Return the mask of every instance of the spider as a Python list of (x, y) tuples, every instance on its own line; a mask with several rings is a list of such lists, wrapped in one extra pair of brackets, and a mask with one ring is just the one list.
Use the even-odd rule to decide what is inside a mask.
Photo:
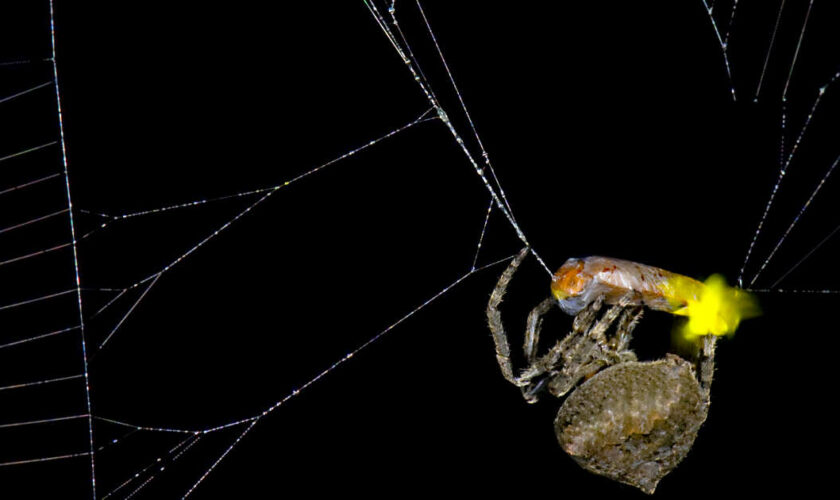
[[(555, 420), (555, 433), (561, 447), (581, 466), (590, 471), (638, 488), (649, 495), (653, 493), (659, 481), (679, 464), (689, 451), (701, 426), (707, 418), (714, 365), (716, 335), (697, 336), (697, 365), (673, 354), (667, 354), (664, 359), (640, 362), (629, 346), (634, 328), (643, 315), (644, 306), (652, 307), (650, 290), (628, 287), (609, 287), (588, 277), (586, 289), (599, 291), (588, 303), (577, 301), (571, 333), (560, 340), (543, 355), (536, 354), (543, 316), (557, 305), (569, 313), (568, 303), (557, 293), (538, 304), (527, 317), (524, 345), (525, 368), (516, 375), (512, 364), (509, 344), (501, 319), (499, 307), (511, 279), (528, 252), (527, 246), (511, 262), (500, 278), (490, 298), (487, 309), (488, 324), (494, 340), (497, 360), (504, 378), (521, 389), (524, 400), (535, 403), (544, 389), (557, 398), (565, 397)], [(678, 276), (659, 269), (615, 260), (668, 278)], [(583, 267), (580, 260), (572, 259), (555, 276), (555, 281), (564, 278), (564, 269), (571, 265), (580, 271)], [(614, 333), (608, 333), (613, 324)]]

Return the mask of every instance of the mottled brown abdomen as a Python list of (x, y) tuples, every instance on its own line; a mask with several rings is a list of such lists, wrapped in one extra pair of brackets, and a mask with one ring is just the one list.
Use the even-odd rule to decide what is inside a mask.
[(555, 430), (561, 447), (583, 467), (591, 471), (639, 488), (646, 493), (652, 494), (659, 480), (679, 464), (689, 451), (708, 412), (708, 401), (694, 375), (692, 366), (686, 361), (670, 354), (666, 359), (652, 362), (630, 362), (616, 365), (601, 371), (574, 391), (563, 404), (555, 421)]

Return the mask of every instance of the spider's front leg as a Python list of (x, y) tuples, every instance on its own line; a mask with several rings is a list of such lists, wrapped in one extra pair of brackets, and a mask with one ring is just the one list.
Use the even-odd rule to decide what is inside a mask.
[(636, 361), (637, 359), (635, 353), (629, 349), (629, 344), (632, 338), (632, 333), (636, 326), (643, 316), (644, 310), (642, 306), (635, 307), (626, 309), (622, 314), (617, 324), (615, 336), (611, 338), (608, 344), (610, 351), (616, 358), (617, 362)]
[[(559, 342), (542, 358), (536, 363), (543, 366), (543, 370), (551, 374), (548, 383), (549, 392), (556, 397), (564, 396), (583, 379), (593, 375), (605, 367), (626, 361), (635, 360), (635, 355), (628, 349), (633, 330), (641, 316), (643, 310), (639, 307), (627, 309), (628, 305), (633, 303), (634, 295), (628, 294), (595, 321), (603, 300), (602, 296), (576, 316), (571, 334)], [(608, 339), (606, 332), (618, 320), (616, 333)]]
[[(570, 334), (559, 340), (547, 354), (537, 358), (535, 351), (537, 346), (541, 324), (541, 316), (547, 309), (546, 304), (548, 299), (534, 308), (528, 318), (525, 340), (525, 349), (529, 364), (522, 372), (518, 379), (527, 383), (521, 386), (523, 395), (527, 402), (532, 403), (538, 401), (538, 395), (547, 383), (563, 377), (564, 367), (579, 366), (580, 353), (592, 326), (596, 320), (604, 302), (604, 296), (599, 296), (575, 316)], [(610, 314), (605, 317), (608, 324), (612, 322)], [(558, 396), (566, 393), (561, 390), (562, 394), (551, 391)]]
[(535, 361), (537, 348), (539, 341), (539, 336), (542, 325), (542, 317), (556, 305), (556, 301), (552, 296), (544, 300), (533, 309), (528, 315), (523, 349), (526, 360), (530, 366)]
[(555, 303), (553, 298), (547, 299), (534, 308), (529, 315), (526, 329), (524, 350), (529, 364), (521, 373), (520, 378), (525, 383), (521, 388), (524, 399), (530, 403), (535, 403), (538, 399), (538, 394), (557, 374), (556, 367), (569, 363), (566, 354), (575, 351), (583, 336), (594, 322), (604, 302), (603, 297), (598, 297), (594, 302), (590, 304), (575, 317), (570, 334), (559, 340), (547, 354), (537, 358), (536, 353), (542, 321), (541, 317), (548, 309), (547, 304)]
[(518, 387), (526, 386), (530, 381), (514, 375), (510, 354), (510, 348), (501, 318), (499, 307), (502, 301), (508, 285), (518, 267), (528, 253), (529, 247), (524, 247), (504, 271), (491, 295), (486, 312), (488, 323), (493, 339), (498, 363), (505, 379)]
[[(590, 376), (606, 366), (635, 359), (635, 355), (628, 348), (633, 329), (641, 316), (641, 307), (626, 309), (630, 304), (638, 303), (634, 294), (628, 294), (598, 319), (598, 315), (605, 301), (601, 295), (575, 316), (571, 333), (562, 339), (544, 356), (537, 358), (536, 354), (543, 317), (557, 302), (552, 298), (546, 299), (534, 308), (528, 317), (524, 342), (524, 353), (528, 366), (519, 374), (514, 373), (509, 342), (501, 318), (499, 308), (513, 275), (530, 250), (526, 246), (511, 262), (503, 273), (491, 295), (486, 311), (488, 323), (494, 343), (497, 361), (504, 378), (521, 389), (525, 400), (532, 403), (538, 400), (538, 394), (547, 383), (552, 394), (558, 397), (563, 396), (583, 378)], [(618, 320), (617, 333), (613, 338), (607, 339), (606, 331)]]
[(549, 297), (532, 309), (528, 316), (523, 349), (528, 365), (518, 377), (523, 396), (528, 403), (535, 403), (538, 399), (538, 393), (548, 380), (544, 378), (536, 382), (532, 381), (546, 372), (545, 365), (537, 363), (536, 353), (538, 346), (540, 333), (542, 326), (542, 317), (554, 307), (557, 303), (553, 297)]

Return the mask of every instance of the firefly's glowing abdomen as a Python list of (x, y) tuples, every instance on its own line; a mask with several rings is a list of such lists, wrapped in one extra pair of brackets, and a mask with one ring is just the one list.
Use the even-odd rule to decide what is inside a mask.
[(689, 338), (707, 334), (722, 335), (734, 332), (741, 320), (758, 315), (759, 311), (754, 299), (745, 291), (727, 286), (722, 276), (714, 274), (704, 283), (685, 276), (658, 268), (620, 259), (594, 256), (581, 259), (573, 258), (566, 261), (552, 278), (551, 291), (562, 309), (569, 314), (577, 314), (598, 297), (603, 296), (606, 304), (617, 304), (623, 299), (630, 305), (643, 305), (652, 309), (688, 317), (689, 321), (683, 328), (685, 336)]

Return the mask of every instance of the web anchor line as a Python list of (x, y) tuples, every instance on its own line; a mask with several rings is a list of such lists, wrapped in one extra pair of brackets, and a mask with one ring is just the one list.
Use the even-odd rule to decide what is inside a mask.
[[(364, 350), (420, 311), (446, 294), (468, 278), (481, 271), (512, 259), (515, 256), (509, 256), (465, 273), (395, 322), (366, 341), (358, 347), (345, 355), (302, 385), (288, 394), (258, 415), (235, 421), (198, 432), (204, 434), (243, 424), (249, 424), (235, 440), (211, 466), (193, 485), (182, 498), (187, 498), (209, 474), (255, 426), (259, 421), (292, 399)], [(189, 432), (180, 429), (179, 432)]]
[(784, 163), (781, 165), (778, 177), (772, 189), (768, 200), (749, 245), (737, 279), (739, 286), (743, 286), (743, 277), (756, 243), (760, 235), (781, 184), (786, 176), (789, 167), (801, 143), (802, 139), (812, 120), (817, 108), (826, 92), (840, 77), (840, 70), (829, 79), (830, 80), (819, 89), (817, 95), (811, 108), (788, 156)]
[(373, 17), (375, 21), (413, 77), (416, 82), (449, 131), (490, 194), (496, 205), (511, 225), (519, 239), (530, 248), (533, 255), (549, 275), (553, 274), (550, 269), (539, 255), (531, 246), (523, 231), (514, 218), (511, 211), (506, 207), (500, 195), (490, 182), (484, 170), (478, 163), (468, 148), (429, 86), (424, 83), (417, 60), (409, 56), (410, 49), (403, 46), (390, 29), (384, 17), (372, 0), (362, 0)]
[[(716, 20), (714, 19), (713, 10), (709, 5), (707, 0), (701, 0), (709, 17), (716, 37), (721, 48), (725, 68), (730, 87), (730, 92), (733, 102), (737, 101), (728, 55), (728, 44), (729, 32), (727, 32), (725, 39), (720, 32)], [(730, 19), (730, 29), (735, 15), (735, 10), (737, 7), (737, 1), (735, 1)]]
[(0, 311), (11, 309), (18, 307), (35, 303), (70, 294), (76, 292), (76, 289), (69, 289), (62, 291), (56, 292), (20, 301), (13, 303), (2, 305), (0, 305)]
[[(52, 252), (66, 248), (72, 248), (74, 244), (73, 240), (68, 242), (62, 243), (20, 255), (0, 261), (0, 266), (9, 265), (36, 257), (45, 255)], [(98, 227), (84, 234), (75, 240), (76, 243), (83, 240), (104, 229), (108, 226), (108, 222), (102, 224)]]
[(48, 180), (62, 176), (61, 172), (46, 176), (21, 184), (4, 189), (0, 191), (0, 196), (13, 192), (17, 191), (39, 184)]
[(293, 390), (257, 415), (202, 429), (187, 429), (145, 426), (133, 424), (114, 419), (98, 416), (93, 416), (96, 420), (121, 426), (138, 431), (145, 431), (189, 434), (182, 443), (191, 438), (217, 432), (222, 430), (247, 424), (246, 428), (198, 479), (182, 497), (187, 498), (208, 476), (259, 421), (316, 383), (379, 340), (407, 320), (446, 294), (468, 278), (484, 270), (510, 260), (514, 256), (510, 256), (479, 267), (464, 274), (390, 325), (353, 350), (349, 352), (296, 389)]
[(765, 288), (761, 289), (753, 289), (749, 288), (744, 290), (754, 293), (766, 293), (789, 294), (827, 295), (840, 295), (840, 290), (822, 289), (783, 289), (779, 288), (773, 289), (769, 289)]
[[(135, 495), (155, 478), (159, 472), (163, 470), (161, 465), (166, 459), (170, 465), (199, 440), (201, 436), (190, 435), (178, 442), (175, 446), (171, 448), (164, 454), (158, 457), (147, 465), (104, 495), (101, 500), (105, 500), (126, 487), (134, 481), (156, 466), (161, 467), (157, 473), (153, 473), (136, 488), (123, 498), (128, 499)], [(176, 452), (178, 454), (173, 456)]]
[(62, 249), (72, 247), (72, 242), (67, 242), (56, 245), (18, 256), (1, 261), (0, 262), (0, 266), (8, 265), (35, 257), (44, 255)]
[(74, 375), (41, 380), (32, 382), (22, 383), (0, 387), (0, 391), (4, 391), (25, 388), (35, 386), (39, 386), (47, 384), (83, 378), (83, 374)]
[(26, 65), (38, 63), (49, 62), (51, 61), (51, 58), (39, 58), (37, 59), (20, 59), (6, 60), (0, 61), (0, 67), (7, 66)]
[(210, 427), (198, 429), (190, 429), (167, 427), (144, 426), (97, 415), (93, 419), (132, 429), (144, 431), (189, 434), (209, 434), (233, 427), (253, 422), (266, 416), (333, 371), (423, 309), (447, 293), (468, 278), (487, 269), (508, 261), (515, 256), (511, 255), (502, 259), (483, 265), (465, 273), (399, 319), (335, 362), (302, 385), (274, 403), (258, 414)]
[(8, 160), (15, 158), (44, 149), (51, 146), (58, 144), (59, 141), (52, 141), (47, 143), (46, 143), (13, 153), (0, 157), (0, 162)]
[[(513, 218), (513, 213), (502, 186), (498, 178), (490, 160), (489, 155), (485, 148), (460, 91), (455, 81), (454, 76), (446, 60), (420, 2), (416, 0), (416, 4), (423, 20), (428, 33), (436, 49), (437, 53), (449, 79), (449, 81), (457, 97), (463, 112), (479, 148), (485, 164), (490, 172), (501, 197), (505, 205)], [(397, 22), (393, 6), (396, 0), (394, 0), (390, 11), (393, 23), (396, 27)], [(406, 47), (408, 47), (408, 41), (402, 37)], [(416, 61), (411, 52), (409, 52), (409, 56)]]
[[(811, 0), (807, 9), (794, 54), (781, 97), (781, 116), (779, 156), (779, 165), (785, 164), (785, 158), (787, 110), (787, 94), (803, 41), (813, 5), (813, 0)], [(834, 167), (829, 168), (829, 172), (802, 208), (799, 214), (794, 220), (777, 243), (775, 247), (750, 282), (752, 287), (757, 279), (778, 249), (820, 188)], [(796, 148), (799, 142), (810, 118), (809, 117), (798, 138), (794, 147)], [(762, 80), (766, 69), (767, 59), (761, 76)], [(779, 13), (779, 18), (781, 17), (781, 10), (784, 5), (783, 1)], [(779, 19), (778, 18), (775, 29), (778, 30)], [(759, 82), (759, 90), (761, 86), (761, 82)], [(739, 283), (742, 281), (739, 275)], [(757, 89), (756, 100), (758, 96), (758, 91)], [(769, 59), (769, 48), (768, 50), (768, 61)], [(775, 30), (773, 36), (775, 39)]]
[[(156, 283), (163, 273), (161, 272), (155, 276), (153, 280), (148, 284), (140, 295), (127, 312), (99, 345), (96, 352), (91, 356), (91, 360), (103, 349), (108, 342), (134, 311), (139, 304)], [(122, 292), (116, 297), (118, 298), (124, 292)]]
[(492, 210), (494, 206), (493, 200), (491, 199), (487, 209), (478, 242), (476, 248), (473, 260), (471, 267), (471, 271), (475, 270), (478, 260), (479, 255), (483, 242), (488, 224)]
[(52, 86), (53, 82), (51, 81), (47, 81), (35, 86), (26, 89), (7, 96), (0, 99), (0, 104), (10, 101), (23, 96), (40, 89), (43, 88)]
[(79, 414), (75, 415), (34, 420), (0, 424), (0, 429), (20, 427), (64, 421), (86, 418), (89, 418), (89, 414)]
[[(483, 170), (475, 160), (429, 87), (425, 84), (423, 75), (413, 58), (406, 55), (411, 49), (404, 48), (390, 30), (376, 6), (371, 2), (363, 0), (376, 21), (404, 62), (440, 118), (446, 125), (490, 193), (492, 199), (514, 228), (518, 236), (526, 245), (530, 246), (524, 234), (488, 179)], [(230, 445), (187, 491), (183, 498), (187, 498), (225, 458), (233, 449), (256, 425), (258, 421), (348, 360), (430, 303), (446, 293), (465, 279), (479, 270), (475, 269), (463, 275), (408, 314), (343, 357), (299, 388), (295, 390), (259, 415), (220, 426), (222, 428), (249, 422), (249, 424)], [(549, 274), (550, 270), (536, 252), (532, 252)], [(479, 268), (484, 269), (495, 263)], [(215, 429), (206, 429), (207, 433)]]
[(827, 181), (840, 161), (840, 156), (838, 156), (829, 168), (825, 175), (820, 181), (807, 200), (788, 227), (784, 232), (769, 255), (764, 261), (750, 282), (749, 286), (753, 286), (759, 277), (798, 222), (799, 222), (803, 215)]
[(102, 313), (112, 305), (127, 292), (130, 290), (127, 287), (118, 291), (118, 293), (99, 309), (92, 315), (91, 314), (91, 319), (95, 318)]
[[(149, 210), (124, 214), (116, 216), (91, 212), (86, 213), (106, 217), (113, 221), (144, 215), (156, 214), (176, 209), (196, 206), (214, 201), (259, 194), (259, 198), (183, 253), (154, 273), (124, 288), (116, 289), (119, 293), (107, 303), (94, 313), (92, 317), (96, 317), (118, 300), (122, 296), (129, 291), (145, 285), (144, 290), (105, 338), (99, 345), (97, 350), (90, 359), (98, 355), (155, 284), (163, 275), (236, 222), (281, 189), (307, 177), (329, 166), (356, 154), (415, 125), (433, 119), (428, 117), (432, 110), (431, 107), (409, 123), (391, 131), (331, 160), (280, 184), (265, 188), (213, 198), (185, 203)], [(105, 226), (107, 222), (100, 227)]]
[(737, 10), (738, 0), (734, 0), (727, 27), (726, 33), (724, 37), (724, 46), (728, 47), (729, 40), (732, 30), (734, 23), (736, 11)]
[(800, 51), (810, 16), (813, 5), (813, 0), (810, 1), (803, 23), (797, 43), (795, 51), (782, 94), (782, 100), (785, 101), (787, 93), (793, 73)]
[(63, 120), (56, 54), (56, 37), (54, 5), (54, 0), (49, 0), (49, 17), (51, 62), (55, 95), (55, 101), (61, 150), (61, 156), (66, 192), (67, 205), (75, 279), (75, 292), (77, 300), (80, 339), (84, 380), (84, 395), (87, 412), (88, 442), (88, 449), (90, 461), (91, 496), (93, 500), (97, 500), (94, 436), (89, 372), (82, 298), (81, 284), (76, 232), (70, 186), (67, 153)]
[(774, 282), (770, 287), (770, 289), (774, 289), (785, 278), (802, 264), (806, 260), (814, 253), (824, 244), (832, 238), (840, 229), (840, 225), (838, 225), (822, 240), (816, 245), (812, 249), (787, 271)]
[(37, 335), (14, 341), (3, 344), (0, 344), (0, 349), (3, 349), (7, 348), (21, 345), (26, 344), (30, 342), (52, 337), (75, 330), (80, 328), (78, 324), (74, 326), (65, 328), (59, 330), (55, 330), (47, 333)]
[(364, 144), (351, 150), (344, 154), (279, 184), (251, 190), (185, 202), (149, 209), (119, 214), (110, 214), (86, 210), (79, 210), (84, 213), (94, 215), (113, 221), (123, 220), (143, 216), (153, 215), (175, 210), (196, 207), (211, 203), (264, 194), (274, 191), (287, 186), (317, 172), (322, 169), (365, 150), (378, 143), (394, 136), (408, 129), (425, 122), (438, 119), (437, 116), (429, 116), (434, 108), (430, 108), (413, 120), (383, 135), (368, 141)]
[(126, 440), (131, 436), (136, 434), (140, 431), (136, 429), (133, 429), (128, 432), (117, 438), (113, 438), (106, 443), (100, 446), (96, 449), (97, 453), (101, 452), (107, 448), (114, 445), (118, 444)]
[(20, 223), (15, 224), (11, 226), (0, 228), (0, 235), (14, 230), (23, 228), (36, 223), (41, 222), (66, 213), (70, 210), (66, 208), (57, 211), (30, 219)]
[(80, 452), (78, 453), (66, 454), (62, 455), (20, 460), (5, 462), (0, 462), (0, 467), (7, 467), (11, 466), (24, 465), (54, 461), (80, 457), (86, 457), (91, 454), (88, 452)]
[(758, 101), (759, 96), (772, 52), (775, 45), (776, 35), (777, 35), (782, 15), (786, 0), (782, 0), (780, 5), (775, 24), (768, 47), (759, 80), (754, 97), (754, 102)]

